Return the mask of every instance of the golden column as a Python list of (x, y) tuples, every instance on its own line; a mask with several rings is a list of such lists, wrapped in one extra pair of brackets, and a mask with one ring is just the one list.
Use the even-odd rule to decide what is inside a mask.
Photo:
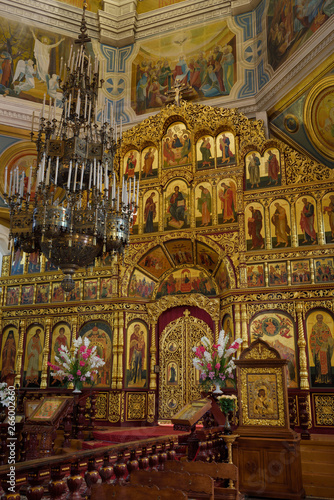
[(156, 355), (157, 351), (156, 342), (156, 322), (152, 323), (151, 324), (152, 331), (151, 336), (151, 340), (150, 353), (151, 357), (150, 366), (150, 387), (149, 385), (150, 390), (156, 390), (157, 386), (157, 381), (156, 383), (157, 376), (154, 370), (156, 364)]
[(139, 198), (138, 203), (139, 205), (137, 209), (137, 213), (138, 229), (138, 234), (143, 234), (143, 194), (142, 190), (139, 190)]
[(297, 342), (299, 350), (300, 379), (300, 388), (306, 390), (304, 389), (309, 389), (309, 384), (307, 364), (306, 351), (306, 344), (304, 331), (303, 318), (303, 314), (304, 310), (302, 302), (296, 302), (295, 308), (297, 313), (298, 333), (298, 342)]
[(267, 200), (266, 199), (264, 203), (265, 221), (265, 235), (266, 249), (272, 249), (272, 243), (270, 227), (270, 221), (269, 204)]
[(26, 325), (25, 320), (21, 320), (19, 324), (19, 339), (18, 352), (16, 364), (16, 369), (15, 386), (17, 385), (21, 386), (21, 370), (22, 366), (23, 348), (24, 336), (25, 338)]
[(298, 237), (296, 219), (296, 210), (295, 201), (293, 197), (292, 196), (289, 200), (291, 208), (291, 246), (294, 247), (298, 247)]
[(46, 389), (47, 387), (47, 376), (48, 364), (47, 366), (49, 351), (50, 341), (51, 319), (52, 318), (47, 318), (45, 322), (45, 337), (43, 353), (42, 367), (41, 382), (40, 388), (42, 389)]
[(243, 339), (242, 348), (244, 349), (248, 347), (248, 340), (247, 321), (247, 308), (246, 304), (241, 304), (241, 317), (242, 337), (242, 341)]
[(119, 311), (118, 314), (119, 321), (118, 336), (118, 357), (117, 376), (118, 374), (117, 381), (117, 389), (121, 390), (123, 387), (123, 362), (124, 340), (124, 322), (123, 311)]
[(323, 221), (322, 205), (321, 202), (322, 193), (318, 193), (315, 195), (316, 199), (316, 208), (317, 214), (318, 234), (318, 243), (321, 245), (325, 245), (326, 242), (325, 237), (325, 231)]
[(118, 371), (117, 373), (118, 365), (118, 330), (119, 326), (118, 317), (118, 311), (114, 311), (113, 316), (113, 352), (112, 373), (112, 377), (111, 388), (113, 389), (117, 389), (117, 379)]
[(218, 223), (218, 211), (217, 207), (218, 199), (218, 184), (216, 179), (214, 179), (212, 183), (212, 203), (213, 201), (212, 208), (212, 223), (213, 225), (217, 225)]

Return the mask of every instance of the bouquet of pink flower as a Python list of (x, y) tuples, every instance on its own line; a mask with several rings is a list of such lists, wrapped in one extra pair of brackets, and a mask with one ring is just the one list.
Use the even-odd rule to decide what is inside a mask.
[(51, 375), (57, 379), (65, 382), (66, 384), (73, 383), (77, 389), (81, 389), (83, 384), (86, 383), (93, 385), (95, 382), (98, 371), (98, 368), (102, 367), (105, 363), (96, 353), (97, 347), (89, 348), (90, 342), (87, 336), (83, 341), (82, 337), (78, 337), (73, 343), (75, 348), (72, 357), (66, 346), (62, 345), (59, 349), (59, 355), (54, 357), (57, 365), (47, 362), (53, 371)]
[(228, 379), (234, 384), (234, 376), (233, 372), (235, 368), (234, 359), (236, 358), (233, 356), (240, 346), (242, 342), (242, 339), (237, 339), (227, 347), (229, 337), (225, 335), (224, 329), (220, 331), (218, 343), (211, 346), (209, 339), (205, 336), (201, 338), (202, 345), (192, 348), (196, 355), (193, 359), (193, 364), (200, 372), (200, 383), (206, 390), (210, 390), (212, 385), (216, 385), (224, 388)]

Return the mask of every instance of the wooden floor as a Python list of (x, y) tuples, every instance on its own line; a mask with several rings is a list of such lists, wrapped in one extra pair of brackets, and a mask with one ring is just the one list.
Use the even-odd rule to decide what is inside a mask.
[(307, 497), (318, 498), (334, 499), (334, 435), (312, 435), (311, 440), (301, 440), (301, 447), (302, 469), (303, 480), (303, 484)]

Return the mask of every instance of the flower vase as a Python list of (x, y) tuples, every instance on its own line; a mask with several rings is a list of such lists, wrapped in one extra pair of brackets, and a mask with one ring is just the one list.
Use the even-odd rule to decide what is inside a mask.
[(226, 435), (230, 435), (232, 434), (232, 430), (231, 425), (229, 419), (229, 413), (226, 413), (225, 416), (224, 433)]
[(75, 387), (73, 391), (71, 391), (75, 394), (78, 394), (82, 392), (81, 389), (82, 385), (81, 387), (81, 383), (76, 382), (75, 385)]
[(214, 389), (213, 394), (218, 395), (222, 395), (223, 393), (223, 391), (222, 391), (219, 383), (215, 383), (215, 391)]

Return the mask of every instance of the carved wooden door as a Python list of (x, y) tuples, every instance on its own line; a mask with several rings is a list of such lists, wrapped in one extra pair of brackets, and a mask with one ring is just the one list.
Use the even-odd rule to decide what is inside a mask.
[(204, 335), (208, 337), (211, 343), (213, 340), (213, 334), (209, 326), (203, 320), (190, 316), (190, 312), (186, 310), (183, 316), (169, 323), (160, 335), (159, 346), (159, 420), (169, 420), (187, 403), (200, 397), (199, 376), (199, 372), (193, 366), (192, 361), (194, 354), (191, 347), (200, 345), (201, 339)]

